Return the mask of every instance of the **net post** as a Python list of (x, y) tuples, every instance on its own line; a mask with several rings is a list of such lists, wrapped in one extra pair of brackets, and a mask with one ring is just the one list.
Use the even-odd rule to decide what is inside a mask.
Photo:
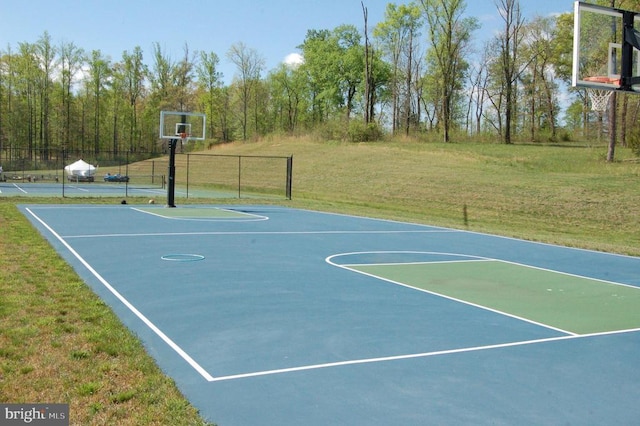
[(624, 34), (622, 46), (622, 53), (621, 76), (622, 89), (628, 91), (632, 90), (630, 81), (633, 74), (633, 47), (632, 40), (627, 39), (629, 36), (633, 36), (634, 24), (636, 13), (624, 11), (622, 17), (624, 29), (623, 35)]
[(175, 208), (175, 157), (176, 151), (177, 139), (169, 139), (169, 145), (170, 151), (168, 171), (167, 199), (167, 207)]
[[(125, 176), (129, 176), (129, 161), (130, 163), (129, 157), (129, 153), (127, 150), (126, 157), (125, 172)], [(125, 184), (125, 197), (128, 197), (128, 191), (129, 179), (126, 179)]]
[(293, 155), (292, 155), (288, 157), (287, 158), (287, 167), (286, 196), (288, 200), (292, 200), (292, 173), (293, 159)]
[[(167, 201), (167, 207), (174, 208), (176, 207), (175, 202), (175, 162), (176, 148), (178, 139), (174, 138), (170, 139), (169, 146), (170, 144), (170, 151), (168, 171)], [(178, 132), (183, 143), (185, 138), (186, 132), (186, 127), (183, 123), (183, 125), (178, 126), (177, 132)], [(188, 115), (184, 114), (181, 117), (181, 122), (184, 123), (187, 121), (186, 116)]]
[(186, 168), (186, 197), (188, 200), (189, 196), (189, 177), (190, 155), (191, 154), (187, 153)]

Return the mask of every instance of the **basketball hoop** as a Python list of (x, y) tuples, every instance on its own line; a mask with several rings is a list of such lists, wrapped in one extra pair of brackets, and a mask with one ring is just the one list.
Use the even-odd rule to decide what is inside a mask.
[(205, 141), (206, 115), (201, 113), (180, 111), (163, 111), (160, 112), (159, 138), (169, 140), (169, 157), (167, 187), (167, 207), (175, 207), (176, 158), (176, 148), (178, 144), (178, 137), (183, 145), (190, 140), (195, 141)]
[[(608, 107), (609, 100), (614, 91), (615, 90), (603, 89), (599, 89), (588, 87), (586, 89), (591, 102), (591, 109), (596, 112), (602, 113), (606, 111)], [(584, 78), (585, 81), (609, 85), (616, 86), (620, 86), (620, 79), (606, 76), (593, 76)]]
[(614, 91), (610, 90), (597, 89), (591, 88), (587, 88), (587, 92), (591, 102), (591, 107), (592, 111), (602, 113), (606, 111), (608, 107), (609, 100)]

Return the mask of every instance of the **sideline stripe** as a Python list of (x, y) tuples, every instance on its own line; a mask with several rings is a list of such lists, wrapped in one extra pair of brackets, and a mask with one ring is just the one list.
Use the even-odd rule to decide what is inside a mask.
[(591, 334), (562, 336), (549, 338), (507, 343), (447, 350), (374, 358), (354, 360), (287, 368), (224, 376), (219, 376), (208, 381), (212, 382), (240, 379), (302, 371), (353, 365), (374, 363), (421, 358), (489, 350), (530, 345), (551, 342), (592, 337), (636, 332), (640, 331), (640, 329), (631, 329), (629, 330), (619, 330), (612, 332), (595, 333)]
[(123, 296), (114, 288), (86, 261), (58, 234), (46, 223), (28, 208), (25, 209), (27, 211), (62, 243), (99, 281), (133, 313), (164, 341), (203, 377), (208, 381), (215, 380), (212, 376), (194, 360), (181, 348), (167, 336), (154, 324)]
[(420, 261), (408, 262), (376, 263), (350, 264), (343, 264), (342, 266), (350, 269), (353, 268), (371, 266), (392, 266), (415, 265), (420, 265), (443, 264), (463, 263), (480, 262), (495, 262), (496, 260), (486, 258), (488, 259), (469, 259), (461, 260), (439, 261)]
[(66, 235), (63, 237), (68, 239), (75, 238), (103, 238), (107, 237), (111, 238), (130, 237), (148, 237), (159, 236), (163, 237), (172, 236), (199, 236), (222, 235), (311, 235), (318, 234), (322, 235), (341, 234), (407, 234), (414, 233), (418, 234), (441, 233), (449, 233), (453, 231), (429, 230), (423, 230), (401, 231), (394, 230), (386, 231), (373, 231), (371, 230), (365, 231), (335, 230), (333, 231), (242, 231), (221, 231), (199, 232), (161, 232), (157, 233), (105, 234)]
[(28, 193), (27, 191), (23, 189), (18, 185), (14, 183), (15, 184), (13, 184), (15, 188), (16, 188), (20, 191), (26, 194)]

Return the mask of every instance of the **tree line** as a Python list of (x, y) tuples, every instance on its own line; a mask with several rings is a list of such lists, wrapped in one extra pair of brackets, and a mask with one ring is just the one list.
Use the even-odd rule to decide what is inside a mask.
[[(161, 153), (163, 145), (158, 139), (158, 123), (160, 110), (197, 111), (207, 114), (207, 135), (211, 142), (255, 139), (272, 134), (320, 134), (322, 138), (358, 141), (376, 140), (385, 135), (401, 135), (447, 142), (469, 138), (497, 139), (507, 144), (519, 141), (546, 142), (578, 137), (588, 139), (603, 138), (608, 117), (591, 111), (585, 91), (570, 88), (573, 28), (572, 12), (553, 17), (536, 16), (525, 19), (518, 0), (493, 0), (501, 20), (501, 29), (482, 46), (474, 44), (474, 37), (482, 29), (477, 18), (467, 16), (465, 0), (417, 0), (404, 4), (388, 3), (382, 21), (369, 28), (367, 7), (362, 3), (363, 29), (347, 24), (331, 29), (310, 29), (298, 47), (305, 61), (296, 65), (281, 63), (276, 69), (267, 70), (261, 53), (239, 42), (223, 54), (237, 69), (232, 82), (226, 85), (219, 69), (221, 57), (215, 52), (192, 52), (185, 43), (181, 57), (174, 59), (155, 42), (148, 58), (138, 45), (114, 61), (98, 49), (88, 51), (72, 42), (55, 43), (47, 30), (34, 42), (23, 42), (0, 51), (0, 159), (16, 148), (45, 159), (55, 150)], [(622, 93), (615, 102), (621, 116), (638, 116), (638, 100)], [(626, 0), (614, 5), (638, 11), (640, 0)], [(599, 2), (612, 7), (613, 0)]]

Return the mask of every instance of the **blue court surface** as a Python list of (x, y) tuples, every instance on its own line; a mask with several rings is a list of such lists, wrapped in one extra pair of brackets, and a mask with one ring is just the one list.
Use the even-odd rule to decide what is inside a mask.
[(22, 205), (21, 210), (99, 296), (143, 342), (148, 352), (206, 419), (221, 425), (267, 425), (586, 424), (636, 424), (640, 416), (640, 258), (601, 253), (437, 227), (271, 206), (211, 206), (167, 208), (150, 205)]
[[(54, 197), (75, 198), (92, 197), (96, 198), (105, 197), (144, 197), (164, 199), (167, 195), (167, 189), (163, 187), (163, 182), (159, 176), (154, 183), (144, 184), (135, 184), (95, 182), (90, 183), (84, 182), (61, 182), (55, 183), (29, 182), (25, 180), (0, 182), (0, 197), (13, 197), (17, 196), (26, 197)], [(282, 195), (276, 195), (244, 190), (240, 193), (237, 189), (224, 189), (189, 187), (182, 185), (176, 185), (174, 196), (181, 199), (192, 198), (243, 198), (282, 199)]]
[[(0, 182), (0, 197), (23, 196), (36, 196), (93, 197), (124, 197), (129, 196), (160, 197), (166, 195), (167, 190), (162, 188), (162, 183), (159, 178), (156, 185), (140, 186), (128, 185), (124, 183), (111, 183), (95, 182), (91, 183), (81, 182), (61, 182), (56, 183), (50, 182), (45, 183), (7, 180), (6, 182)], [(175, 194), (181, 196), (185, 196), (185, 191), (179, 189)]]

